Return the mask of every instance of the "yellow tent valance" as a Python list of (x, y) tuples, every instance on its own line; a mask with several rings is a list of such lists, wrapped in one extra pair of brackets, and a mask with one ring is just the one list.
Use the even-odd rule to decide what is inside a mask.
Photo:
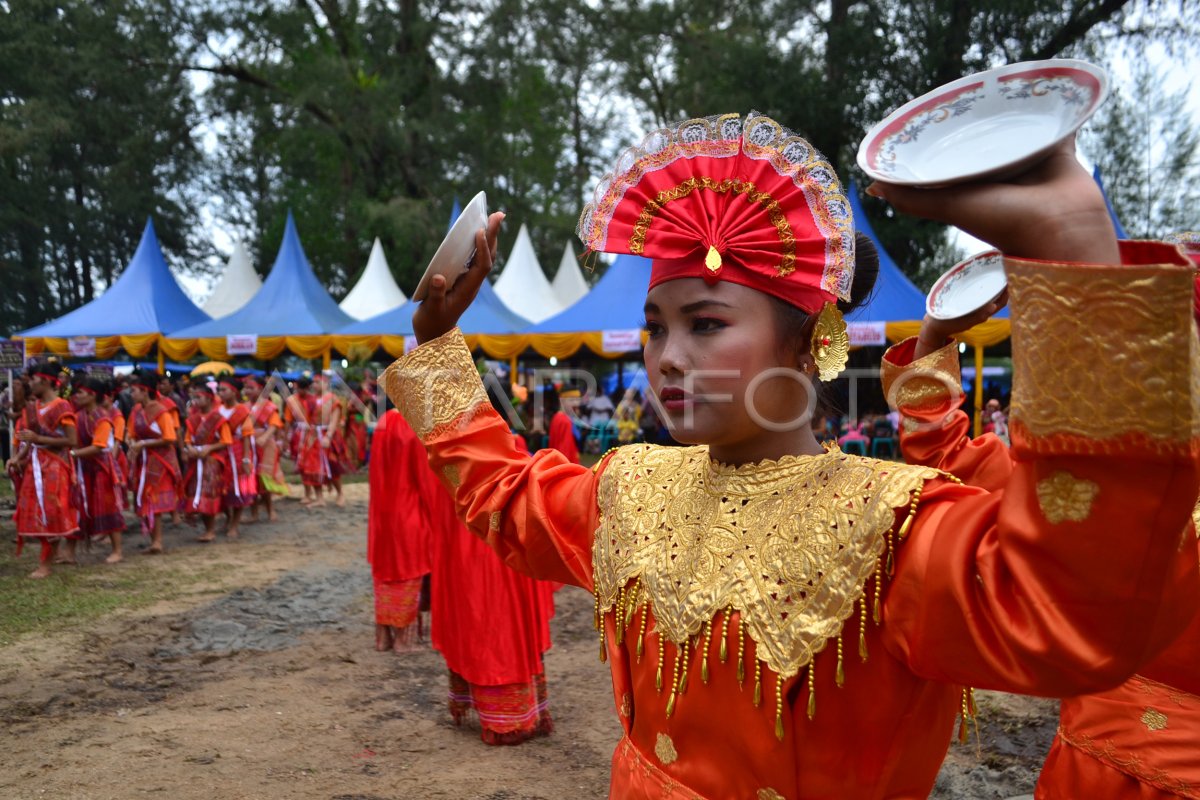
[[(1011, 323), (1009, 319), (999, 318), (992, 318), (954, 337), (958, 340), (974, 347), (989, 347), (1008, 339), (1011, 334)], [(921, 325), (921, 321), (886, 322), (886, 337), (893, 343), (918, 335)]]
[[(95, 358), (108, 359), (123, 350), (133, 357), (142, 358), (151, 352), (159, 339), (159, 333), (90, 337), (95, 339)], [(33, 356), (48, 352), (56, 355), (69, 357), (71, 353), (70, 348), (70, 339), (57, 337), (30, 337), (25, 339), (27, 355)]]

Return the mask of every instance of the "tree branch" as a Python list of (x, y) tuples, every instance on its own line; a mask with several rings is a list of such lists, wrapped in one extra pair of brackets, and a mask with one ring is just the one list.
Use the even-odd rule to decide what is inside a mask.
[(1022, 60), (1038, 60), (1051, 58), (1078, 41), (1093, 27), (1111, 18), (1127, 4), (1130, 0), (1101, 0), (1100, 4), (1086, 9), (1079, 13), (1074, 13), (1060, 29), (1038, 48), (1032, 49), (1027, 46), (1022, 55)]

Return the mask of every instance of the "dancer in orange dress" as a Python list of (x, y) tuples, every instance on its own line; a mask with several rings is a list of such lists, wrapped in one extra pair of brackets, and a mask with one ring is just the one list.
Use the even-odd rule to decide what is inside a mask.
[[(501, 214), (477, 238), (475, 265), (449, 289), (440, 275), (412, 320), (420, 345), (391, 366), (382, 383), (420, 437), (465, 522), (515, 569), (590, 589), (624, 736), (613, 757), (610, 794), (622, 798), (887, 798), (928, 796), (960, 713), (972, 711), (969, 686), (1060, 697), (1117, 686), (1164, 649), (1190, 623), (1200, 596), (1196, 537), (1182, 537), (1200, 489), (1200, 410), (1193, 394), (1195, 343), (1189, 295), (1193, 268), (1172, 249), (1148, 244), (1120, 254), (1102, 197), (1068, 141), (1016, 181), (922, 190), (876, 184), (869, 188), (899, 210), (956, 225), (1005, 252), (1012, 307), (1014, 364), (1013, 473), (1002, 488), (989, 492), (927, 467), (882, 461), (824, 449), (812, 433), (813, 374), (830, 381), (844, 367), (850, 345), (841, 313), (867, 297), (874, 279), (857, 262), (851, 210), (835, 174), (807, 142), (766, 117), (693, 119), (654, 135), (623, 157), (580, 220), (581, 237), (592, 250), (643, 255), (652, 261), (647, 303), (646, 373), (682, 448), (637, 445), (616, 449), (593, 472), (548, 449), (530, 458), (513, 444), (507, 422), (489, 408), (473, 359), (455, 325), (491, 268)], [(1125, 391), (1140, 374), (1152, 379), (1155, 391)]]
[(262, 382), (256, 377), (250, 376), (243, 380), (243, 389), (251, 408), (251, 418), (254, 434), (251, 444), (251, 451), (254, 470), (257, 477), (257, 488), (255, 504), (252, 509), (252, 521), (257, 521), (259, 505), (265, 506), (269, 523), (276, 521), (277, 517), (273, 504), (273, 495), (287, 496), (289, 493), (281, 462), (280, 438), (283, 427), (278, 408), (268, 395), (264, 393)]
[(228, 472), (226, 478), (227, 491), (221, 505), (227, 519), (226, 535), (230, 538), (237, 538), (244, 508), (252, 506), (256, 499), (258, 479), (253, 460), (255, 431), (248, 404), (240, 402), (242, 389), (239, 381), (231, 376), (222, 376), (218, 381), (217, 395), (220, 402), (217, 409), (228, 426), (232, 439), (225, 459)]
[[(122, 536), (125, 526), (123, 513), (125, 505), (124, 491), (125, 477), (114, 455), (116, 435), (110, 411), (101, 407), (97, 402), (108, 390), (107, 382), (98, 379), (86, 378), (73, 382), (73, 403), (76, 413), (79, 447), (71, 451), (76, 470), (75, 505), (79, 513), (82, 534), (90, 538), (109, 537), (112, 549), (105, 562), (111, 564), (123, 561)], [(74, 540), (68, 543), (68, 556), (74, 561)]]
[(51, 366), (35, 365), (27, 368), (31, 401), (25, 407), (16, 438), (25, 446), (17, 461), (26, 469), (17, 499), (15, 518), (19, 548), (27, 541), (40, 541), (39, 566), (29, 577), (44, 578), (50, 575), (56, 541), (77, 535), (80, 529), (78, 515), (71, 500), (74, 475), (69, 452), (78, 442), (75, 412), (70, 403), (56, 395), (60, 381), (57, 369)]
[(321, 437), (318, 430), (316, 398), (309, 392), (314, 382), (311, 377), (303, 376), (296, 381), (296, 392), (289, 396), (285, 403), (285, 419), (290, 429), (289, 440), (297, 468), (303, 483), (305, 495), (300, 504), (306, 506), (319, 502), (323, 503), (322, 487), (328, 479), (325, 473), (321, 449)]
[[(229, 448), (232, 442), (230, 427), (214, 403), (216, 384), (203, 377), (191, 381), (189, 412), (186, 423), (184, 457), (186, 464), (185, 489), (183, 508), (188, 515), (199, 514), (206, 530), (196, 541), (210, 542), (215, 539), (215, 516), (220, 512), (230, 480)], [(238, 531), (232, 527), (226, 531), (227, 538), (236, 539)]]
[[(1059, 729), (1034, 791), (1036, 800), (1071, 800), (1082, 797), (1157, 800), (1200, 796), (1200, 647), (1200, 613), (1173, 643), (1123, 684), (1107, 691), (1062, 699)], [(964, 399), (958, 380), (958, 357), (952, 337), (978, 324), (1000, 308), (996, 303), (969, 317), (942, 322), (928, 317), (910, 348), (894, 348), (884, 366), (885, 392), (901, 413), (900, 445), (907, 463), (930, 465), (953, 473), (966, 483), (992, 492), (1010, 481), (1017, 465), (1004, 441), (991, 434), (969, 439), (970, 420), (960, 407)], [(1184, 537), (1193, 537), (1195, 525), (1186, 528)], [(1132, 252), (1141, 245), (1123, 243)], [(1196, 282), (1196, 295), (1200, 297), (1200, 281)]]
[(173, 413), (158, 401), (157, 373), (142, 371), (131, 375), (130, 391), (133, 402), (127, 428), (127, 441), (129, 445), (129, 483), (135, 510), (141, 521), (143, 532), (151, 537), (151, 544), (143, 553), (149, 555), (164, 553), (162, 541), (162, 514), (176, 513), (180, 502), (181, 472), (176, 452), (177, 431)]
[(313, 378), (316, 392), (314, 415), (319, 446), (316, 468), (320, 482), (316, 488), (316, 504), (322, 504), (322, 486), (331, 486), (336, 493), (335, 505), (343, 508), (345, 504), (341, 477), (350, 470), (345, 439), (346, 407), (341, 398), (332, 391), (331, 374), (322, 374)]
[(431, 572), (431, 550), (428, 499), (430, 491), (442, 491), (431, 476), (421, 443), (398, 412), (391, 410), (381, 417), (375, 429), (373, 451), (369, 471), (368, 535), (367, 555), (374, 583), (376, 650), (409, 650), (418, 643), (421, 635), (421, 623), (419, 609), (423, 579)]

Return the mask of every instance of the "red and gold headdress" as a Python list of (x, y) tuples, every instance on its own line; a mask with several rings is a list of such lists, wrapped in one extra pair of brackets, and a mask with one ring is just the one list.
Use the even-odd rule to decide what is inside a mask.
[[(832, 166), (808, 142), (767, 117), (751, 112), (744, 120), (737, 114), (693, 119), (653, 132), (620, 156), (613, 172), (603, 178), (581, 217), (577, 233), (591, 251), (640, 255), (652, 259), (651, 287), (676, 278), (699, 277), (711, 283), (728, 280), (770, 294), (810, 314), (821, 314), (826, 321), (836, 314), (834, 338), (844, 337), (844, 326), (835, 307), (837, 299), (849, 300), (854, 268), (854, 230), (851, 209)], [(823, 365), (822, 375), (839, 372), (842, 365)]]
[(651, 134), (619, 157), (615, 170), (601, 181), (580, 220), (578, 234), (587, 247), (598, 252), (639, 254), (654, 260), (652, 285), (684, 275), (737, 282), (776, 296), (810, 313), (817, 313), (828, 302), (849, 298), (854, 262), (853, 215), (834, 170), (808, 142), (766, 117), (753, 112), (744, 120), (735, 114), (689, 120)]

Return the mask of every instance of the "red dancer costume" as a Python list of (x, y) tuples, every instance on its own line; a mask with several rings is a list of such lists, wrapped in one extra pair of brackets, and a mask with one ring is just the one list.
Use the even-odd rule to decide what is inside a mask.
[[(564, 455), (570, 463), (580, 464), (578, 448), (574, 433), (574, 426), (569, 416), (561, 410), (555, 413), (552, 417), (548, 434), (548, 446)], [(561, 395), (561, 399), (568, 399), (580, 396), (578, 390), (569, 390)]]
[(409, 645), (419, 638), (418, 611), (422, 578), (431, 572), (431, 560), (427, 498), (432, 491), (442, 491), (430, 474), (423, 447), (401, 415), (392, 409), (379, 419), (374, 435), (374, 451), (369, 470), (369, 489), (367, 559), (371, 566), (375, 595), (375, 617), (377, 626), (388, 626), (394, 644)]
[[(1125, 267), (1006, 260), (1014, 328), (1013, 473), (1001, 490), (965, 486), (936, 470), (830, 452), (731, 466), (711, 460), (708, 445), (680, 448), (635, 445), (618, 449), (594, 473), (547, 449), (531, 458), (514, 446), (506, 423), (490, 409), (463, 335), (454, 329), (414, 349), (391, 367), (383, 383), (420, 438), (467, 524), (511, 566), (539, 577), (574, 583), (595, 592), (597, 619), (624, 735), (613, 758), (611, 795), (620, 798), (891, 798), (928, 796), (960, 711), (971, 709), (966, 686), (1057, 696), (1104, 690), (1125, 680), (1187, 627), (1200, 596), (1196, 537), (1181, 537), (1200, 489), (1200, 416), (1193, 394), (1197, 343), (1191, 318), (1191, 267), (1169, 248), (1144, 247)], [(764, 117), (695, 119), (654, 135), (623, 158), (620, 173), (606, 178), (580, 223), (589, 248), (652, 258), (651, 289), (679, 277), (742, 283), (810, 315), (803, 330), (823, 379), (838, 374), (849, 343), (833, 301), (849, 297), (854, 259), (851, 213), (834, 172), (804, 141)], [(1049, 192), (1086, 184), (1055, 161)], [(1155, 392), (1127, 390), (1140, 375), (1155, 382)]]
[[(350, 471), (344, 431), (346, 421), (344, 404), (338, 396), (327, 388), (315, 401), (313, 418), (317, 425), (318, 437), (327, 440), (328, 445), (320, 449), (318, 467), (320, 474), (324, 476), (324, 483), (330, 483)], [(329, 379), (323, 378), (323, 383)]]
[[(1040, 775), (1035, 795), (1038, 800), (1073, 800), (1081, 797), (1162, 800), (1177, 797), (1200, 798), (1200, 639), (1200, 613), (1174, 643), (1123, 685), (1105, 692), (1066, 698), (1062, 700), (1058, 733)], [(934, 466), (951, 472), (967, 483), (993, 492), (1010, 481), (1015, 465), (1007, 447), (993, 435), (968, 439), (970, 420), (959, 408), (963, 398), (957, 387), (958, 359), (953, 344), (912, 362), (913, 347), (894, 348), (884, 366), (885, 393), (896, 402), (902, 415), (901, 447), (907, 462)], [(917, 376), (908, 389), (892, 390), (893, 375)], [(1127, 260), (1135, 260), (1142, 243), (1122, 242)]]
[(80, 525), (84, 534), (91, 537), (107, 536), (124, 530), (125, 478), (114, 455), (116, 438), (110, 412), (94, 405), (91, 409), (76, 412), (80, 448), (90, 446), (100, 449), (97, 454), (75, 459), (76, 467), (76, 507), (80, 514)]
[(163, 441), (169, 443), (164, 446), (143, 448), (130, 458), (129, 488), (133, 498), (135, 510), (147, 529), (154, 527), (157, 515), (175, 511), (181, 503), (180, 491), (181, 473), (174, 444), (178, 439), (172, 413), (156, 400), (150, 399), (147, 403), (134, 405), (131, 411), (126, 439), (131, 445), (140, 441)]
[[(205, 516), (213, 516), (221, 510), (230, 475), (228, 448), (218, 450), (205, 456), (190, 459), (186, 472), (185, 491), (181, 508), (188, 513), (195, 513)], [(232, 441), (229, 427), (217, 408), (212, 408), (206, 414), (195, 408), (187, 418), (185, 441), (188, 446), (203, 447), (219, 444), (229, 445)]]
[[(221, 506), (226, 510), (253, 506), (257, 494), (258, 478), (253, 459), (254, 445), (254, 426), (250, 416), (250, 407), (244, 403), (237, 403), (231, 408), (222, 403), (217, 409), (226, 423), (231, 436), (225, 459), (228, 470), (226, 480), (227, 490)], [(227, 381), (220, 381), (219, 385), (233, 393), (235, 397), (240, 396), (240, 387)]]
[[(22, 441), (27, 444), (27, 463), (17, 499), (15, 518), (19, 546), (29, 539), (42, 542), (39, 576), (48, 566), (52, 551), (51, 540), (76, 534), (80, 531), (78, 514), (71, 500), (74, 471), (69, 460), (69, 445), (51, 445), (43, 443), (42, 439), (69, 438), (75, 434), (76, 418), (74, 410), (68, 401), (58, 397), (48, 400), (39, 400), (26, 406), (21, 422), (20, 430)], [(36, 373), (34, 378), (53, 386), (58, 382), (55, 375)]]
[(257, 492), (261, 494), (272, 493), (286, 496), (289, 492), (282, 467), (280, 449), (276, 434), (284, 428), (277, 408), (270, 398), (259, 395), (259, 401), (253, 404), (251, 414), (254, 436), (252, 444), (252, 455), (258, 480)]

